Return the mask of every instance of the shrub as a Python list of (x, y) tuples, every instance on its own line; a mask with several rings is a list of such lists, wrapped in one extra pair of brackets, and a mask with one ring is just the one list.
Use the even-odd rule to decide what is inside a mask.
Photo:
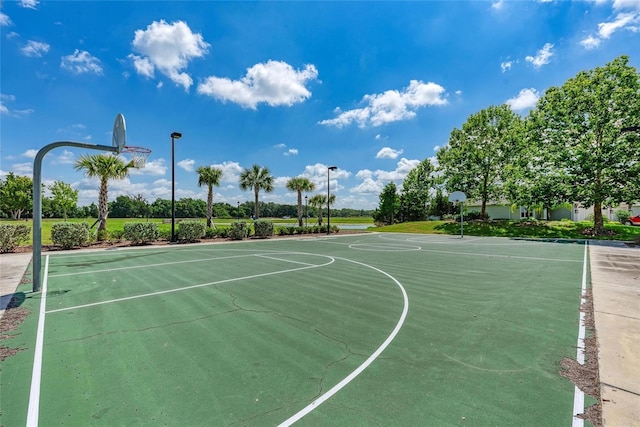
[(221, 238), (228, 238), (229, 236), (229, 232), (230, 232), (229, 228), (218, 228), (217, 231), (216, 235)]
[(158, 237), (159, 240), (167, 240), (167, 241), (171, 239), (171, 230), (159, 230)]
[(103, 230), (98, 230), (97, 235), (97, 241), (104, 241), (109, 239), (110, 235), (109, 231), (105, 229), (101, 229)]
[(110, 234), (111, 239), (118, 241), (122, 240), (124, 238), (124, 234), (125, 234), (124, 230), (112, 230)]
[(631, 216), (631, 212), (630, 212), (626, 210), (618, 210), (615, 212), (616, 218), (621, 224), (625, 224), (629, 219)]
[(28, 238), (30, 232), (30, 228), (23, 224), (0, 224), (0, 252), (13, 252), (20, 243)]
[(205, 233), (204, 237), (209, 239), (217, 237), (217, 229), (216, 229), (212, 227), (208, 227), (205, 229)]
[(187, 242), (194, 242), (201, 238), (205, 235), (205, 224), (199, 221), (181, 221), (178, 225), (177, 236), (179, 240)]
[(229, 237), (233, 240), (241, 240), (247, 237), (249, 232), (249, 229), (246, 222), (233, 222), (229, 231)]
[(263, 220), (259, 220), (254, 222), (254, 235), (259, 238), (265, 238), (273, 236), (274, 232), (274, 226), (272, 221)]
[(51, 237), (52, 241), (55, 245), (60, 246), (64, 249), (68, 249), (85, 245), (89, 242), (90, 236), (90, 231), (88, 223), (79, 223), (63, 222), (53, 224), (51, 231)]
[(124, 238), (134, 244), (146, 244), (157, 240), (159, 235), (157, 223), (143, 222), (136, 222), (132, 223), (124, 223)]

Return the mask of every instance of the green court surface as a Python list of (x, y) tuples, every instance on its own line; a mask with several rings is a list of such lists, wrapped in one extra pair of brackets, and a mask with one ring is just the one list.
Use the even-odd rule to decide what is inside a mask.
[(173, 426), (265, 426), (270, 425), (333, 426), (569, 426), (573, 416), (574, 386), (559, 374), (562, 357), (575, 358), (585, 246), (577, 243), (546, 243), (511, 239), (395, 234), (365, 234), (213, 244), (183, 245), (50, 254), (43, 261), (43, 293), (30, 294), (30, 285), (20, 286), (26, 297), (22, 305), (32, 311), (13, 338), (3, 344), (25, 349), (2, 363), (0, 423), (5, 426), (35, 425), (108, 426), (168, 425)]

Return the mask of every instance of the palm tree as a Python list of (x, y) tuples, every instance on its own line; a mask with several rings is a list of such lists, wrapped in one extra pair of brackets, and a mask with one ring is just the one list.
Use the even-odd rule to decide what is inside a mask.
[(286, 185), (286, 188), (292, 191), (297, 191), (298, 215), (298, 223), (301, 228), (303, 224), (302, 215), (302, 192), (314, 191), (315, 185), (306, 178), (300, 177), (290, 178)]
[(98, 236), (101, 236), (100, 231), (106, 231), (106, 222), (108, 214), (108, 179), (125, 179), (128, 175), (128, 169), (134, 165), (131, 163), (125, 163), (120, 157), (109, 154), (99, 154), (97, 155), (81, 155), (74, 165), (75, 170), (79, 171), (83, 169), (86, 177), (100, 179), (100, 185), (98, 205), (99, 219)]
[(207, 206), (207, 227), (211, 227), (212, 223), (213, 203), (213, 186), (219, 186), (223, 171), (212, 166), (202, 166), (197, 168), (198, 178), (198, 187), (205, 185), (208, 187)]
[(250, 168), (244, 169), (240, 175), (240, 188), (243, 190), (253, 189), (255, 200), (255, 209), (254, 213), (255, 219), (259, 218), (258, 196), (261, 189), (267, 192), (273, 191), (273, 185), (274, 179), (267, 167), (263, 168), (256, 164), (255, 164)]
[[(322, 194), (316, 194), (309, 199), (309, 204), (314, 207), (318, 208), (318, 225), (322, 225), (322, 212), (323, 206), (327, 203), (327, 199), (326, 195)], [(330, 203), (332, 206), (335, 202), (335, 194), (330, 194)]]

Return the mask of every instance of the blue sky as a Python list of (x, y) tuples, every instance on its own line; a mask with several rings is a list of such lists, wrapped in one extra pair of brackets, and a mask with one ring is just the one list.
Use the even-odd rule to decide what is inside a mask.
[[(215, 189), (214, 200), (234, 204), (252, 199), (252, 193), (239, 190), (238, 177), (241, 170), (255, 164), (268, 167), (275, 178), (275, 192), (259, 196), (261, 201), (296, 204), (296, 196), (285, 189), (287, 179), (303, 175), (316, 184), (316, 192), (327, 192), (327, 165), (339, 167), (331, 176), (331, 191), (337, 195), (336, 207), (377, 208), (379, 191), (391, 180), (400, 185), (409, 170), (447, 144), (451, 130), (462, 125), (470, 115), (489, 106), (507, 103), (524, 116), (548, 87), (560, 85), (580, 71), (603, 65), (622, 54), (630, 56), (630, 64), (640, 69), (640, 2), (636, 0), (594, 1), (554, 1), (296, 2), (50, 1), (3, 1), (0, 8), (1, 52), (0, 99), (0, 174), (31, 175), (36, 151), (51, 142), (68, 140), (109, 146), (115, 114), (123, 112), (127, 123), (127, 144), (152, 149), (146, 168), (132, 172), (128, 179), (110, 182), (110, 201), (120, 194), (142, 195), (148, 200), (171, 197), (171, 131), (184, 134), (175, 144), (176, 196), (206, 199), (206, 190), (197, 186), (197, 166), (214, 165), (224, 170), (221, 186)], [(79, 205), (97, 202), (98, 183), (74, 171), (73, 163), (80, 155), (100, 152), (72, 148), (57, 148), (44, 157), (43, 182), (62, 180), (79, 190)]]

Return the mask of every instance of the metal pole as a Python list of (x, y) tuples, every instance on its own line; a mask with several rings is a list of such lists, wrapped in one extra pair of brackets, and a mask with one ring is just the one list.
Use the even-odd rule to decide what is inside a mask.
[(463, 219), (463, 202), (459, 202), (460, 206), (461, 225), (461, 238), (465, 237), (464, 236)]
[(32, 277), (32, 291), (36, 292), (40, 291), (41, 283), (41, 261), (42, 227), (42, 161), (45, 155), (54, 148), (64, 146), (100, 150), (118, 153), (118, 147), (97, 145), (66, 141), (62, 141), (49, 144), (39, 150), (34, 160), (33, 181), (33, 243), (32, 256), (33, 268)]
[(305, 227), (309, 226), (308, 225), (308, 196), (305, 195)]
[(237, 222), (240, 222), (240, 213), (239, 206), (240, 208), (240, 203), (241, 202), (237, 201)]
[(329, 166), (327, 172), (327, 180), (328, 184), (327, 189), (327, 235), (331, 234), (330, 233), (330, 172), (331, 170), (335, 170), (338, 168), (335, 166)]
[(171, 243), (174, 243), (176, 241), (175, 238), (175, 159), (174, 136), (172, 133), (171, 137), (172, 151), (172, 182), (171, 205)]

